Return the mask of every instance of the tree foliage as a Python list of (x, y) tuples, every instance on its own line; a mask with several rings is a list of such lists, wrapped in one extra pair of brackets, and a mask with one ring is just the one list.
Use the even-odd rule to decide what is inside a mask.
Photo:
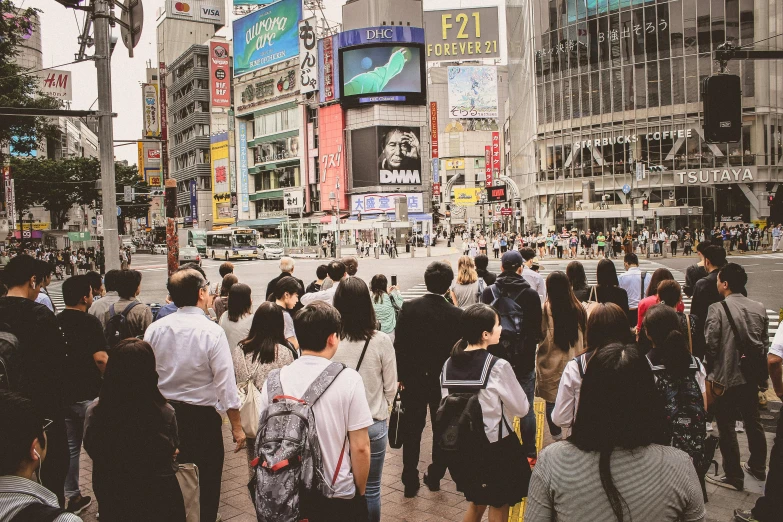
[[(33, 74), (24, 74), (28, 71), (15, 62), (21, 51), (20, 45), (29, 37), (33, 30), (38, 30), (39, 18), (37, 9), (30, 8), (18, 10), (10, 0), (0, 0), (0, 107), (31, 108), (58, 108), (60, 104), (58, 100), (42, 94), (39, 89), (37, 76)], [(37, 148), (42, 139), (53, 135), (53, 126), (43, 118), (1, 116), (0, 121), (0, 165), (5, 161), (4, 147), (12, 146), (15, 152), (21, 155), (28, 155)]]
[[(100, 196), (95, 183), (100, 179), (100, 162), (95, 158), (76, 158), (57, 160), (11, 158), (11, 171), (14, 179), (16, 207), (20, 215), (33, 206), (43, 206), (50, 214), (53, 229), (61, 229), (68, 220), (68, 214), (74, 205), (100, 208)], [(122, 210), (122, 217), (136, 218), (146, 216), (150, 207), (149, 188), (145, 181), (139, 177), (136, 166), (126, 166), (121, 163), (115, 163), (115, 197), (118, 205)], [(126, 185), (132, 186), (136, 195), (132, 203), (124, 203), (122, 194)], [(120, 218), (120, 229), (124, 227)]]

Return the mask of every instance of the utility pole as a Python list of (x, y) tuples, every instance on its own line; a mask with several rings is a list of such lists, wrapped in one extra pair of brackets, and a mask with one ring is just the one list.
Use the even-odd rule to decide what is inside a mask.
[(106, 270), (120, 269), (119, 250), (118, 221), (115, 189), (115, 169), (113, 149), (112, 92), (111, 82), (110, 45), (109, 29), (110, 31), (111, 3), (106, 0), (94, 0), (93, 9), (95, 48), (95, 62), (97, 71), (99, 116), (98, 117), (98, 135), (100, 148), (101, 182), (103, 196), (103, 203), (105, 259)]

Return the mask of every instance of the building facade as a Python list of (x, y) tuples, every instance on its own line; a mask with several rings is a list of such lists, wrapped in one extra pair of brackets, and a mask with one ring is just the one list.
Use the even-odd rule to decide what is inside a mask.
[[(700, 86), (704, 78), (721, 72), (710, 54), (725, 41), (744, 46), (763, 40), (764, 48), (783, 49), (783, 18), (783, 4), (775, 0), (509, 0), (507, 10), (507, 25), (509, 34), (511, 167), (522, 189), (522, 205), (526, 228), (547, 230), (567, 226), (607, 230), (619, 226), (626, 230), (632, 226), (705, 228), (721, 223), (763, 221), (770, 215), (769, 197), (783, 177), (783, 63), (772, 61), (730, 61), (726, 72), (742, 78), (743, 129), (740, 143), (710, 144), (703, 139)], [(642, 210), (642, 200), (649, 201), (649, 210)]]

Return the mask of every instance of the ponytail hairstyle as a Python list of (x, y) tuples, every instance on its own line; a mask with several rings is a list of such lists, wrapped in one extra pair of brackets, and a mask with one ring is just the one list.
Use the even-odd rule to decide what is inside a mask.
[(645, 315), (643, 326), (645, 334), (652, 342), (657, 353), (659, 353), (666, 369), (673, 375), (677, 377), (682, 377), (688, 374), (692, 358), (688, 346), (688, 338), (681, 330), (681, 324), (678, 314), (670, 307), (665, 304), (659, 304), (650, 308)]
[(453, 346), (451, 353), (451, 357), (459, 362), (464, 356), (465, 350), (468, 345), (475, 345), (480, 343), (484, 332), (492, 332), (498, 319), (498, 314), (493, 308), (485, 304), (478, 303), (470, 306), (464, 310), (459, 327), (461, 328), (462, 336), (460, 340)]

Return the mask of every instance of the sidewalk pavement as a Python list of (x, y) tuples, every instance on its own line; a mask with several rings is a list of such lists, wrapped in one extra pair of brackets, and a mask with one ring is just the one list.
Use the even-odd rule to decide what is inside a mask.
[[(382, 480), (382, 522), (453, 522), (461, 520), (468, 505), (447, 474), (443, 481), (439, 492), (431, 492), (423, 485), (415, 498), (405, 498), (401, 481), (402, 463), (402, 450), (387, 448)], [(224, 419), (223, 431), (225, 454), (219, 511), (223, 521), (238, 522), (255, 522), (257, 518), (247, 488), (249, 477), (245, 452), (235, 453), (228, 422)], [(733, 522), (733, 509), (752, 509), (763, 485), (746, 475), (746, 491), (742, 493), (708, 484), (707, 522)], [(97, 522), (98, 506), (92, 490), (92, 463), (86, 453), (82, 451), (80, 474), (81, 494), (93, 496), (93, 503), (81, 516), (85, 522)], [(538, 424), (537, 444), (541, 447), (553, 443), (547, 428), (541, 400), (537, 398), (536, 405)], [(419, 470), (423, 472), (431, 461), (432, 434), (428, 421), (422, 438)], [(517, 505), (510, 512), (509, 522), (523, 522), (523, 506)], [(748, 458), (747, 439), (745, 434), (738, 434), (742, 461)], [(768, 442), (768, 454), (772, 447), (773, 433), (766, 433)], [(718, 450), (716, 460), (721, 461)]]

